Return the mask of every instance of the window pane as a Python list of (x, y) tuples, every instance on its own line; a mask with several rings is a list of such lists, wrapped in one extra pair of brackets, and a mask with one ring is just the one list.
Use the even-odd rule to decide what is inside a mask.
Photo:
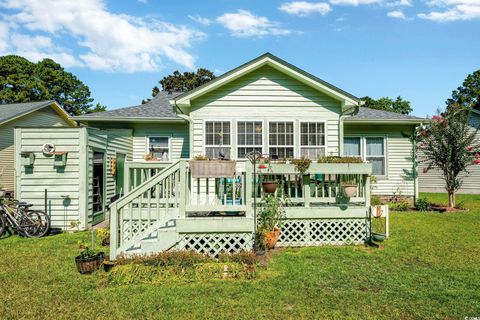
[(230, 147), (207, 147), (205, 148), (206, 154), (206, 156), (210, 158), (220, 158), (220, 153), (222, 153), (225, 157), (226, 158), (230, 158)]
[(384, 157), (367, 157), (366, 160), (371, 163), (372, 163), (372, 174), (374, 175), (378, 175), (380, 176), (385, 175), (385, 164)]
[(315, 122), (309, 122), (307, 123), (301, 123), (301, 131), (300, 144), (306, 146), (325, 146), (325, 127), (323, 123)]
[(312, 160), (317, 160), (320, 158), (325, 156), (325, 147), (321, 147), (319, 148), (301, 148), (300, 153), (301, 153), (301, 157), (305, 157)]
[(358, 137), (345, 137), (344, 140), (344, 155), (347, 156), (361, 156), (360, 142), (360, 138)]
[(378, 155), (383, 156), (384, 154), (384, 139), (382, 138), (366, 138), (366, 155), (369, 156), (376, 156)]
[(237, 151), (237, 154), (238, 158), (245, 158), (246, 154), (253, 151), (257, 151), (261, 153), (262, 153), (262, 148), (260, 147), (239, 147)]
[(168, 142), (169, 138), (167, 137), (149, 137), (149, 145), (155, 147), (164, 147), (168, 148)]
[(230, 145), (231, 141), (230, 128), (230, 122), (208, 121), (205, 125), (205, 145)]

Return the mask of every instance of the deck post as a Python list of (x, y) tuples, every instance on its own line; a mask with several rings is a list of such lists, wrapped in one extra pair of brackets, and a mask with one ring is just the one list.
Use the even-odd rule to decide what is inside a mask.
[(367, 210), (370, 210), (370, 206), (371, 188), (371, 179), (370, 175), (365, 175), (365, 205), (367, 208)]
[(252, 174), (253, 166), (250, 162), (246, 162), (245, 167), (245, 193), (246, 217), (251, 219), (253, 210), (252, 205), (252, 194), (253, 190), (252, 185), (257, 177), (253, 177), (253, 181), (252, 178)]
[(115, 260), (117, 255), (118, 243), (118, 215), (117, 204), (115, 203), (114, 202), (110, 209), (110, 260)]
[(126, 194), (131, 191), (130, 171), (130, 169), (131, 171), (129, 162), (125, 161), (124, 170), (124, 194)]
[(178, 214), (179, 218), (181, 217), (185, 217), (186, 213), (186, 210), (187, 200), (189, 197), (189, 190), (187, 181), (187, 177), (188, 173), (186, 169), (186, 161), (180, 159), (179, 164), (179, 168), (180, 178), (179, 185), (180, 183), (179, 190), (180, 188), (179, 209)]

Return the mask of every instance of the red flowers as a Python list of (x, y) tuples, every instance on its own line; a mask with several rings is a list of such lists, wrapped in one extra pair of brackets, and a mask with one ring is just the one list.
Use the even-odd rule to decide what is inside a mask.
[(467, 150), (469, 151), (473, 151), (474, 147), (472, 146), (467, 146)]
[(266, 169), (267, 167), (267, 165), (261, 164), (263, 165), (259, 165), (258, 168), (261, 169)]
[(480, 159), (478, 158), (476, 159), (472, 162), (476, 165), (480, 164)]

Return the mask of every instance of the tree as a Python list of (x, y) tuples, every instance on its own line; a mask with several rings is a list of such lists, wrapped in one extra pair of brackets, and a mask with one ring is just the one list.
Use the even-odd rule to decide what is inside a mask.
[(443, 174), (444, 183), (449, 196), (449, 207), (455, 207), (455, 195), (457, 190), (461, 187), (463, 180), (459, 175), (464, 172), (468, 173), (468, 167), (474, 164), (480, 164), (480, 144), (474, 145), (476, 133), (478, 129), (472, 131), (468, 120), (470, 115), (468, 110), (462, 104), (451, 104), (443, 114), (439, 113), (433, 117), (432, 122), (429, 126), (422, 129), (419, 133), (418, 139), (419, 143), (418, 148), (423, 151), (424, 158), (420, 161), (427, 165), (424, 173), (433, 168), (438, 168)]
[(394, 100), (387, 97), (383, 97), (377, 100), (374, 99), (368, 96), (366, 96), (360, 99), (364, 101), (364, 106), (373, 109), (394, 112), (404, 114), (409, 114), (412, 110), (411, 106), (409, 101), (405, 100), (399, 96)]
[(57, 63), (51, 59), (44, 59), (35, 64), (22, 57), (13, 55), (9, 55), (0, 57), (0, 102), (5, 103), (14, 103), (47, 100), (55, 100), (71, 115), (77, 115), (94, 112), (104, 111), (105, 107), (97, 107), (92, 108), (92, 100), (89, 88), (73, 74), (66, 71)]
[(182, 74), (178, 71), (174, 71), (172, 74), (165, 77), (159, 81), (163, 91), (178, 91), (183, 92), (191, 90), (204, 84), (216, 78), (213, 72), (203, 68), (199, 68), (196, 72), (185, 72)]
[(456, 103), (467, 107), (472, 107), (475, 109), (480, 110), (480, 70), (478, 70), (467, 76), (462, 85), (452, 92), (452, 97), (446, 100), (447, 107)]

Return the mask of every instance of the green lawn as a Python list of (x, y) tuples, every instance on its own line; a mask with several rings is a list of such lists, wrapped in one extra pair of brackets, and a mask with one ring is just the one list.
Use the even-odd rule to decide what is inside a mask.
[[(370, 318), (399, 319), (480, 317), (480, 196), (459, 196), (471, 210), (467, 213), (392, 213), (391, 218), (391, 237), (380, 250), (361, 246), (335, 247), (322, 247), (284, 250), (274, 256), (267, 271), (258, 280), (216, 280), (192, 283), (174, 283), (167, 285), (140, 285), (99, 288), (100, 273), (84, 277), (77, 273), (73, 259), (77, 252), (77, 240), (87, 240), (88, 233), (67, 234), (35, 240), (11, 237), (0, 240), (0, 282), (2, 286), (2, 301), (0, 305), (0, 319), (15, 318), (103, 318), (107, 319), (130, 318), (170, 318), (243, 319), (266, 318), (270, 319), (289, 318)], [(446, 196), (427, 195), (436, 202), (447, 202)]]

